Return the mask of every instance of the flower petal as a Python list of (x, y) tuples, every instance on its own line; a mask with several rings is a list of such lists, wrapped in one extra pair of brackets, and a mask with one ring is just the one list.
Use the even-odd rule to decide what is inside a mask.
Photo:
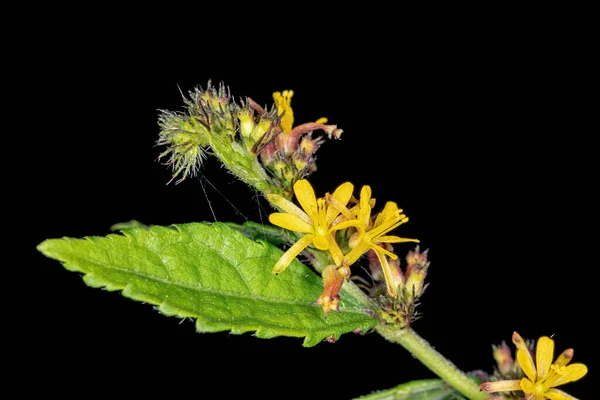
[(369, 250), (369, 248), (368, 243), (363, 240), (360, 240), (358, 244), (348, 253), (344, 256), (344, 261), (347, 265), (351, 265), (355, 263), (363, 254)]
[(304, 233), (309, 233), (313, 232), (313, 227), (295, 215), (290, 214), (286, 213), (273, 213), (269, 215), (269, 221), (273, 224), (288, 230)]
[(293, 111), (291, 107), (291, 99), (293, 96), (294, 92), (290, 90), (286, 90), (282, 92), (274, 92), (273, 95), (274, 102), (278, 110), (277, 115), (279, 116), (285, 112), (284, 116), (281, 119), (280, 126), (285, 133), (289, 132), (292, 128), (294, 119)]
[(328, 241), (329, 245), (328, 249), (333, 258), (336, 265), (340, 266), (342, 262), (344, 256), (338, 244), (332, 234), (328, 234), (330, 235), (326, 235), (326, 240)]
[(396, 243), (413, 242), (420, 243), (420, 241), (416, 239), (404, 238), (399, 237), (395, 236), (380, 236), (377, 238), (377, 242), (386, 243)]
[(348, 228), (349, 227), (353, 227), (362, 228), (362, 222), (359, 221), (355, 219), (347, 221), (341, 222), (335, 225), (331, 226), (330, 231), (335, 231)]
[[(358, 206), (354, 206), (350, 208), (345, 210), (344, 209), (345, 207), (340, 210), (342, 214), (337, 216), (331, 224), (331, 225), (335, 225), (343, 221), (347, 220), (356, 219), (356, 216), (359, 208)], [(326, 195), (326, 199), (328, 199), (332, 197), (330, 195)]]
[(480, 385), (481, 390), (487, 393), (492, 393), (502, 391), (520, 391), (521, 389), (520, 380), (501, 380), (503, 381), (485, 382)]
[(399, 257), (398, 256), (390, 251), (389, 251), (378, 245), (370, 242), (368, 246), (372, 249), (377, 252), (381, 252), (381, 253), (386, 255), (392, 259), (395, 260)]
[(556, 360), (553, 365), (560, 366), (558, 367), (567, 365), (572, 359), (574, 354), (574, 353), (573, 349), (566, 349)]
[(287, 267), (299, 253), (303, 250), (313, 241), (314, 235), (308, 234), (300, 239), (285, 252), (278, 261), (273, 268), (272, 272), (276, 274), (284, 271)]
[[(351, 220), (355, 219), (355, 215), (343, 204), (328, 193), (326, 193), (325, 198), (328, 205), (326, 221), (327, 225), (329, 226), (337, 224), (341, 221), (347, 220)], [(330, 220), (330, 214), (328, 213), (332, 213), (335, 212), (335, 217)]]
[(575, 381), (580, 379), (587, 374), (588, 370), (587, 366), (581, 363), (576, 363), (563, 367), (559, 367), (556, 369), (560, 369), (562, 373), (560, 377), (553, 382), (552, 386), (557, 386), (565, 384), (569, 382)]
[(578, 399), (560, 390), (556, 389), (549, 389), (545, 394), (546, 398), (550, 399), (551, 400), (578, 400)]
[(397, 287), (396, 283), (394, 279), (394, 272), (389, 264), (387, 259), (384, 253), (380, 251), (382, 249), (378, 247), (377, 248), (373, 248), (378, 258), (382, 268), (384, 275), (386, 283), (387, 293), (392, 297), (397, 298)]
[(517, 352), (517, 360), (521, 368), (525, 374), (529, 379), (532, 382), (536, 381), (536, 369), (530, 352), (526, 349), (519, 349)]
[(543, 379), (547, 374), (550, 369), (554, 355), (554, 341), (550, 338), (546, 336), (541, 336), (537, 343), (536, 354), (537, 380)]
[(364, 185), (361, 190), (360, 195), (359, 205), (358, 218), (364, 225), (366, 230), (370, 222), (371, 216), (371, 207), (370, 203), (371, 193), (371, 189), (369, 185)]
[(295, 215), (300, 218), (308, 224), (312, 224), (311, 218), (301, 209), (293, 203), (279, 195), (275, 194), (267, 194), (267, 198), (272, 204), (286, 212), (290, 214)]
[(298, 181), (294, 184), (294, 192), (299, 203), (304, 210), (313, 221), (317, 220), (318, 211), (317, 206), (317, 202), (316, 198), (315, 193), (310, 183), (307, 180), (303, 179)]
[(512, 340), (513, 342), (517, 348), (518, 349), (528, 350), (527, 344), (526, 343), (520, 335), (515, 331), (514, 333), (513, 331)]
[[(520, 382), (521, 389), (527, 394), (533, 394), (535, 389), (535, 387), (533, 383), (528, 379), (527, 378), (523, 378)], [(521, 351), (520, 349), (519, 352)]]
[(329, 204), (327, 208), (326, 219), (327, 225), (331, 224), (335, 218), (341, 211), (339, 208), (340, 203), (345, 209), (348, 202), (352, 196), (353, 190), (353, 184), (349, 182), (346, 182), (337, 187), (336, 189), (331, 197), (337, 201), (336, 205), (339, 207), (333, 207)]
[(399, 210), (395, 202), (388, 201), (385, 205), (383, 210), (378, 214), (375, 222), (373, 227), (377, 227), (386, 221), (397, 221), (397, 215), (403, 211)]
[(370, 232), (370, 236), (374, 238), (378, 236), (383, 235), (399, 226), (400, 225), (406, 223), (410, 219), (403, 214), (399, 215), (392, 215), (388, 220), (382, 220), (379, 225), (375, 224), (374, 225)]

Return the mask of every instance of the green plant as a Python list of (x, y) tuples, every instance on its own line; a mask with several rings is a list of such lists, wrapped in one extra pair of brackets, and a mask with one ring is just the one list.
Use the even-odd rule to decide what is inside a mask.
[[(87, 285), (121, 291), (127, 297), (157, 305), (165, 315), (195, 318), (198, 332), (230, 331), (236, 333), (254, 331), (258, 337), (267, 338), (283, 335), (304, 338), (304, 346), (314, 346), (324, 340), (335, 341), (344, 333), (375, 331), (388, 340), (402, 345), (442, 379), (407, 383), (393, 389), (368, 395), (370, 399), (384, 398), (429, 399), (456, 398), (483, 399), (489, 396), (480, 391), (479, 380), (512, 381), (510, 397), (518, 388), (513, 382), (524, 378), (521, 369), (504, 353), (503, 362), (511, 367), (495, 376), (463, 373), (418, 335), (411, 327), (430, 265), (427, 254), (417, 246), (406, 251), (404, 269), (392, 244), (417, 241), (387, 234), (409, 220), (395, 202), (387, 201), (381, 209), (371, 196), (371, 187), (363, 186), (356, 198), (353, 185), (348, 182), (318, 198), (307, 178), (317, 170), (315, 154), (325, 139), (339, 139), (343, 131), (323, 120), (294, 126), (291, 102), (292, 92), (274, 93), (275, 107), (266, 110), (248, 98), (237, 104), (222, 85), (216, 89), (209, 84), (206, 89), (198, 88), (191, 93), (183, 113), (161, 112), (159, 144), (164, 147), (161, 157), (173, 168), (173, 178), (180, 181), (195, 174), (207, 156), (216, 157), (232, 174), (264, 195), (276, 211), (269, 217), (272, 224), (194, 223), (162, 227), (131, 223), (114, 226), (120, 233), (101, 237), (48, 239), (37, 247), (47, 256), (62, 262), (67, 269), (83, 273)], [(351, 266), (361, 259), (367, 259), (375, 283), (366, 288), (353, 282)], [(542, 383), (541, 389), (525, 387), (539, 398), (560, 398), (553, 386)], [(529, 383), (543, 381), (551, 371), (546, 362), (540, 377), (527, 375)], [(587, 372), (579, 363), (567, 374), (574, 380)], [(303, 264), (295, 257), (302, 252), (310, 266)], [(313, 137), (315, 131), (323, 131), (326, 137)], [(565, 359), (560, 360), (554, 366), (566, 367)], [(284, 253), (279, 249), (283, 244), (291, 246)], [(489, 384), (482, 387), (491, 391), (498, 388)]]

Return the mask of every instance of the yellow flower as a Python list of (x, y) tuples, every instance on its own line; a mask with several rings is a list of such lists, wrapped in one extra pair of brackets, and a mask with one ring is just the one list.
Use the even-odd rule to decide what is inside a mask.
[[(281, 119), (280, 126), (283, 132), (281, 133), (285, 136), (291, 131), (293, 127), (294, 117), (293, 110), (291, 106), (291, 99), (294, 93), (292, 90), (285, 90), (282, 92), (273, 92), (273, 98), (278, 111), (278, 116), (284, 114)], [(324, 124), (328, 121), (326, 118), (320, 118), (315, 123), (320, 124)]]
[[(272, 269), (274, 273), (279, 273), (285, 270), (294, 258), (309, 245), (313, 244), (318, 250), (329, 250), (336, 264), (340, 266), (343, 255), (334, 237), (335, 231), (357, 225), (357, 221), (346, 221), (334, 225), (333, 223), (339, 213), (337, 209), (327, 204), (323, 198), (316, 199), (314, 190), (307, 180), (300, 180), (295, 183), (293, 188), (297, 199), (302, 209), (283, 197), (275, 194), (267, 194), (268, 199), (271, 203), (286, 212), (282, 213), (272, 213), (269, 217), (269, 221), (273, 224), (289, 230), (306, 234), (301, 238), (285, 252)], [(334, 192), (332, 196), (335, 200), (345, 206), (352, 196), (353, 186), (349, 181), (339, 186)]]
[(280, 126), (282, 129), (284, 135), (291, 131), (293, 125), (294, 119), (293, 111), (291, 105), (291, 99), (294, 92), (290, 90), (286, 90), (282, 92), (273, 92), (273, 98), (278, 111), (278, 116), (285, 114), (281, 119)]
[(402, 214), (403, 210), (398, 208), (395, 202), (387, 202), (383, 209), (372, 223), (371, 210), (373, 203), (371, 199), (371, 187), (366, 185), (362, 187), (358, 206), (348, 210), (345, 206), (338, 203), (336, 199), (328, 198), (333, 207), (339, 210), (348, 221), (356, 217), (359, 222), (356, 226), (358, 231), (350, 240), (349, 246), (353, 249), (345, 256), (343, 261), (345, 265), (350, 265), (357, 261), (363, 254), (370, 250), (375, 252), (381, 264), (386, 281), (387, 289), (390, 296), (397, 297), (397, 287), (394, 283), (395, 272), (388, 262), (386, 256), (394, 260), (399, 257), (378, 244), (383, 243), (419, 242), (419, 240), (385, 235), (391, 230), (408, 221), (408, 217)]
[(510, 380), (482, 383), (481, 390), (490, 393), (502, 391), (509, 391), (522, 390), (526, 395), (526, 400), (576, 400), (575, 398), (560, 390), (555, 387), (580, 379), (587, 374), (587, 368), (584, 364), (578, 363), (567, 365), (573, 357), (573, 349), (567, 349), (552, 363), (554, 348), (554, 342), (551, 338), (544, 336), (538, 339), (534, 363), (533, 357), (525, 342), (518, 333), (513, 332), (513, 342), (517, 348), (517, 360), (526, 377), (520, 380)]

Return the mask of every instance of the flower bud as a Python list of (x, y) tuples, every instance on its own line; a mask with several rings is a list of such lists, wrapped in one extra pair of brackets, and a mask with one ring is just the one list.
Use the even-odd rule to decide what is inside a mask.
[(499, 374), (505, 375), (512, 371), (514, 363), (513, 356), (512, 358), (511, 350), (505, 342), (502, 342), (502, 344), (498, 346), (493, 345), (493, 356), (497, 363)]
[(346, 276), (349, 276), (350, 272), (348, 267), (339, 268), (335, 265), (328, 265), (323, 271), (322, 275), (324, 284), (324, 288), (322, 293), (315, 303), (322, 305), (325, 316), (332, 310), (339, 311), (339, 292), (344, 282)]
[(424, 283), (427, 273), (428, 268), (430, 264), (427, 260), (427, 256), (428, 250), (425, 250), (422, 254), (419, 250), (419, 246), (417, 246), (415, 250), (409, 252), (406, 258), (408, 264), (406, 271), (406, 291), (408, 296), (415, 299), (421, 296), (425, 287)]

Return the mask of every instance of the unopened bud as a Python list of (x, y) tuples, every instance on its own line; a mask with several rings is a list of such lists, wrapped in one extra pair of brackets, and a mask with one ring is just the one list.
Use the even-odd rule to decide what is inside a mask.
[(348, 271), (339, 271), (337, 265), (328, 265), (323, 271), (322, 275), (324, 284), (324, 288), (322, 293), (315, 303), (322, 306), (325, 315), (326, 317), (331, 310), (339, 311), (339, 292), (345, 280), (345, 273)]
[(415, 299), (421, 296), (424, 290), (425, 284), (424, 284), (430, 262), (427, 259), (428, 250), (425, 250), (422, 254), (419, 250), (419, 246), (417, 246), (415, 250), (409, 252), (406, 258), (407, 262), (406, 277), (406, 291), (408, 295)]
[(299, 171), (301, 171), (307, 168), (308, 168), (310, 160), (306, 157), (298, 156), (300, 155), (296, 154), (292, 157), (292, 161), (295, 168)]
[(238, 118), (240, 122), (239, 127), (240, 132), (241, 136), (247, 139), (251, 137), (253, 131), (255, 126), (254, 115), (254, 111), (248, 108), (244, 108), (238, 111)]
[(300, 142), (297, 152), (306, 156), (309, 156), (315, 153), (319, 148), (323, 141), (322, 139), (313, 139), (310, 134), (303, 137)]
[(498, 371), (503, 375), (508, 374), (512, 370), (514, 362), (510, 349), (504, 341), (501, 345), (497, 346), (492, 346), (493, 350), (493, 356), (497, 363)]
[(427, 269), (429, 265), (428, 258), (427, 260), (428, 249), (421, 253), (420, 251), (420, 247), (417, 245), (414, 251), (409, 251), (406, 257), (407, 264), (406, 273), (409, 276), (413, 268), (423, 269)]

